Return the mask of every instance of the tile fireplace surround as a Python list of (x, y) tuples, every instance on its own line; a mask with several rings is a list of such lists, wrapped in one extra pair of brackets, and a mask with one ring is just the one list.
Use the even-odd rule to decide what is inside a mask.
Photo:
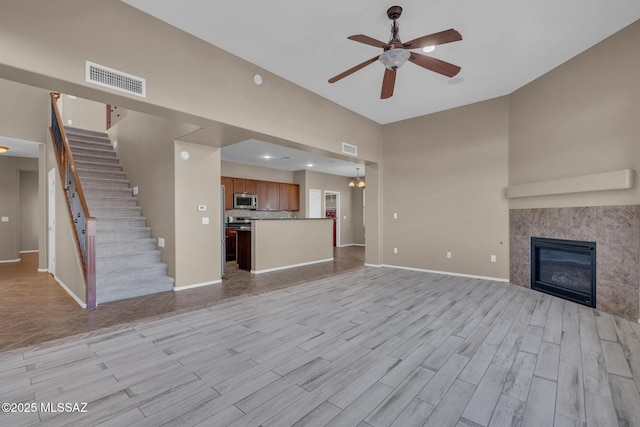
[(597, 242), (596, 309), (634, 321), (639, 320), (640, 264), (640, 205), (629, 205), (625, 206), (611, 206), (564, 208), (510, 209), (510, 283), (530, 288), (530, 237), (536, 237)]

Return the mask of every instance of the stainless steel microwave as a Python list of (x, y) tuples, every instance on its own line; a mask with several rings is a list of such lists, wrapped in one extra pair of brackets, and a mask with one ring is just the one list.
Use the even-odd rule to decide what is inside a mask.
[(234, 193), (233, 198), (233, 208), (236, 209), (253, 209), (253, 210), (257, 209), (257, 205), (258, 199), (257, 195), (253, 194), (239, 193)]

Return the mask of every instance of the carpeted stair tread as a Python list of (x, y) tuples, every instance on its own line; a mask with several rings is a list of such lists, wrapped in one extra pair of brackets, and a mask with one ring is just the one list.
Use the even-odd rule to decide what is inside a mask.
[(123, 270), (136, 267), (144, 263), (149, 266), (157, 264), (161, 264), (161, 251), (153, 249), (155, 250), (141, 251), (136, 253), (124, 254), (115, 254), (108, 256), (99, 256), (96, 261), (96, 273), (101, 275), (117, 273), (118, 274), (123, 274)]
[(165, 292), (172, 291), (174, 279), (167, 275), (156, 278), (143, 280), (138, 279), (133, 282), (124, 282), (117, 285), (104, 285), (104, 292), (96, 296), (96, 300), (98, 304), (103, 304), (109, 302), (125, 299), (149, 295), (161, 292)]
[(77, 168), (88, 170), (99, 171), (97, 170), (116, 171), (121, 172), (123, 167), (118, 163), (109, 163), (88, 161), (79, 159), (74, 159)]
[(155, 250), (156, 246), (156, 239), (149, 237), (141, 237), (136, 239), (129, 239), (128, 241), (98, 242), (96, 244), (97, 249), (96, 253), (98, 258), (117, 256), (126, 256), (137, 253)]
[(91, 210), (91, 214), (95, 217), (99, 219), (104, 218), (111, 218), (123, 216), (141, 216), (141, 208), (137, 206), (128, 206), (126, 207), (105, 207), (95, 208)]

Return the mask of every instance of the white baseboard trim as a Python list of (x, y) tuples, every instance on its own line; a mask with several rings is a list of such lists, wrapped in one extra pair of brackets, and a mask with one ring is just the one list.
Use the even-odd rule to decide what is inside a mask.
[(60, 284), (67, 293), (84, 309), (88, 308), (87, 307), (86, 303), (85, 303), (62, 282), (58, 277), (54, 275), (54, 278), (58, 284)]
[(43, 273), (49, 272), (48, 271), (48, 269), (47, 268), (41, 269), (43, 268), (38, 268), (38, 270), (36, 271)]
[(364, 247), (367, 245), (363, 244), (352, 243), (350, 244), (346, 244), (338, 246), (339, 247), (346, 247), (355, 246)]
[(0, 263), (9, 263), (20, 262), (21, 260), (19, 257), (18, 259), (10, 260), (0, 260)]
[(383, 265), (381, 264), (375, 264), (365, 263), (364, 265), (368, 267), (372, 267), (377, 268), (383, 267)]
[(20, 253), (37, 253), (40, 251), (38, 250), (27, 250), (23, 251), (18, 252)]
[(276, 271), (292, 268), (320, 263), (332, 261), (334, 261), (334, 260), (333, 256), (332, 258), (302, 263), (289, 265), (285, 266), (268, 269), (260, 270), (251, 270), (252, 275), (253, 274), (259, 274)]
[(381, 267), (385, 267), (401, 269), (415, 271), (437, 274), (453, 276), (464, 277), (478, 279), (496, 281), (509, 283), (509, 279), (495, 277), (475, 275), (443, 271), (425, 269), (408, 267), (382, 264)]
[(174, 292), (177, 292), (185, 290), (190, 289), (217, 284), (221, 283), (223, 279), (218, 279), (220, 280), (216, 280), (207, 282), (198, 283), (189, 285), (180, 286), (178, 287), (174, 286), (173, 289)]

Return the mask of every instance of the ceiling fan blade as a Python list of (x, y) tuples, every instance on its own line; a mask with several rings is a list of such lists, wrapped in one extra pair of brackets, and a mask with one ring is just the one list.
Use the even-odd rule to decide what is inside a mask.
[(409, 60), (415, 64), (427, 69), (446, 76), (448, 77), (452, 77), (458, 74), (461, 69), (460, 67), (441, 60), (436, 58), (420, 54), (413, 52), (412, 51)]
[(402, 44), (405, 49), (411, 49), (420, 48), (428, 46), (434, 46), (451, 42), (462, 40), (462, 37), (460, 33), (454, 29), (449, 29), (436, 33), (417, 38)]
[(380, 55), (377, 56), (372, 58), (347, 70), (340, 74), (339, 74), (328, 80), (329, 83), (333, 83), (338, 81), (345, 77), (346, 77), (355, 72), (374, 62), (378, 60), (379, 56)]
[(356, 35), (353, 35), (348, 37), (348, 39), (355, 41), (372, 46), (381, 48), (385, 48), (385, 49), (389, 47), (389, 44), (378, 40), (368, 36), (360, 34)]
[(390, 98), (393, 94), (396, 76), (396, 69), (385, 69), (385, 73), (383, 79), (381, 95), (381, 99), (385, 99)]

